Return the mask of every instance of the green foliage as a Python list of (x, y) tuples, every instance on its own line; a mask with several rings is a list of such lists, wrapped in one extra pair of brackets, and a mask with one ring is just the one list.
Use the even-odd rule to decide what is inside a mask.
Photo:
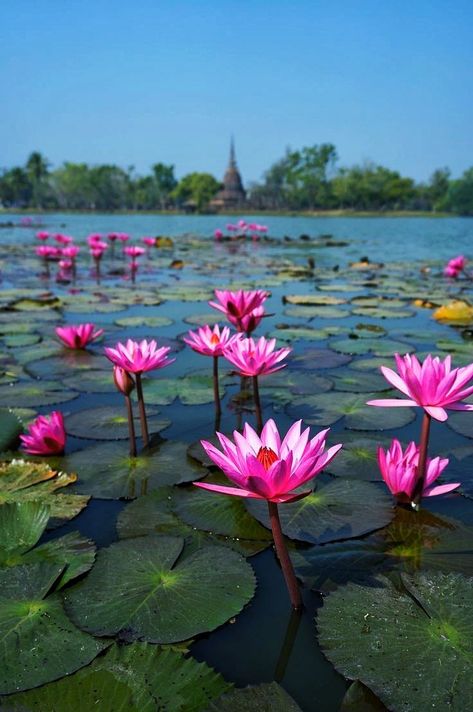
[(178, 206), (185, 207), (190, 205), (200, 211), (204, 209), (220, 188), (219, 182), (209, 173), (204, 173), (194, 172), (184, 176), (173, 191), (172, 196), (176, 201)]

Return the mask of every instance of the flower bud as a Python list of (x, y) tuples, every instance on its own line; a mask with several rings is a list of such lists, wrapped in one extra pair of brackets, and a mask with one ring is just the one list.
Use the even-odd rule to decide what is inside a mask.
[(120, 367), (115, 365), (113, 372), (113, 376), (114, 382), (118, 390), (124, 394), (125, 396), (129, 396), (131, 392), (135, 387), (135, 383), (133, 379), (129, 373), (124, 369)]

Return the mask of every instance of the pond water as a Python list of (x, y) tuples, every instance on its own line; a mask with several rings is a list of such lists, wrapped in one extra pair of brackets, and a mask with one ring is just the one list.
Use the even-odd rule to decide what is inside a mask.
[[(447, 282), (440, 273), (447, 258), (469, 252), (473, 235), (473, 219), (267, 217), (270, 240), (213, 242), (212, 230), (236, 219), (217, 216), (43, 215), (43, 229), (71, 234), (82, 248), (74, 281), (56, 280), (57, 265), (51, 265), (48, 274), (34, 253), (36, 228), (1, 228), (0, 255), (3, 282), (0, 317), (1, 358), (0, 408), (14, 408), (27, 424), (37, 413), (64, 412), (68, 437), (65, 458), (49, 460), (53, 468), (79, 476), (61, 492), (93, 496), (77, 516), (56, 516), (62, 526), (45, 531), (39, 545), (75, 531), (96, 543), (100, 555), (82, 583), (67, 582), (58, 594), (46, 588), (46, 600), (64, 594), (68, 614), (76, 625), (110, 644), (157, 640), (144, 623), (138, 632), (124, 614), (114, 633), (91, 622), (103, 590), (113, 597), (110, 579), (116, 579), (118, 597), (109, 604), (118, 609), (127, 596), (139, 596), (133, 572), (157, 545), (151, 536), (186, 538), (187, 562), (195, 551), (227, 547), (228, 557), (244, 554), (256, 577), (257, 589), (233, 603), (234, 611), (223, 621), (194, 628), (206, 632), (159, 639), (176, 646), (176, 676), (185, 676), (182, 643), (192, 658), (210, 666), (238, 688), (277, 681), (296, 703), (281, 697), (278, 688), (261, 688), (249, 707), (240, 699), (221, 701), (209, 681), (199, 702), (186, 689), (181, 702), (137, 709), (191, 710), (300, 709), (306, 712), (337, 712), (352, 679), (362, 679), (392, 710), (424, 710), (451, 698), (451, 709), (460, 709), (460, 698), (473, 691), (465, 681), (465, 660), (472, 662), (471, 642), (464, 641), (473, 616), (446, 608), (439, 625), (453, 650), (432, 648), (426, 659), (429, 671), (412, 694), (408, 669), (418, 670), (410, 657), (393, 673), (382, 673), (389, 651), (384, 650), (374, 673), (363, 655), (356, 611), (351, 617), (343, 607), (343, 594), (356, 596), (389, 585), (378, 576), (407, 575), (406, 591), (425, 586), (448, 598), (441, 575), (459, 576), (454, 585), (463, 587), (473, 573), (473, 415), (466, 413), (451, 414), (447, 423), (432, 423), (431, 453), (451, 458), (443, 481), (462, 481), (459, 492), (423, 501), (423, 512), (396, 511), (375, 467), (376, 446), (397, 436), (404, 444), (420, 436), (421, 412), (407, 408), (370, 408), (364, 404), (370, 397), (394, 397), (378, 370), (381, 363), (392, 365), (394, 352), (453, 354), (454, 366), (473, 362), (470, 324), (438, 323), (431, 308), (470, 295), (469, 281)], [(210, 360), (186, 348), (181, 336), (212, 316), (207, 302), (215, 288), (268, 288), (267, 316), (256, 331), (293, 347), (285, 371), (260, 380), (265, 420), (273, 416), (282, 432), (300, 417), (316, 431), (331, 426), (330, 443), (344, 442), (346, 454), (315, 481), (316, 488), (306, 512), (297, 504), (280, 506), (294, 512), (284, 524), (306, 605), (300, 617), (292, 616), (284, 580), (264, 528), (266, 518), (257, 508), (193, 488), (189, 482), (209, 475), (199, 462), (198, 439), (213, 436), (214, 418)], [(12, 640), (0, 599), (0, 630), (7, 638), (4, 655), (26, 648), (22, 680), (2, 657), (1, 692), (38, 689), (1, 698), (0, 709), (37, 709), (72, 710), (79, 688), (98, 702), (97, 710), (114, 710), (111, 691), (137, 705), (137, 690), (131, 694), (124, 676), (106, 680), (95, 653), (67, 668), (55, 665), (42, 628)], [(114, 388), (103, 347), (127, 339), (153, 338), (170, 347), (177, 361), (145, 379), (144, 389), (155, 437), (151, 453), (129, 462), (123, 398)], [(142, 256), (134, 285), (121, 255), (105, 255), (97, 276), (84, 244), (87, 234), (126, 231), (137, 242), (142, 235), (172, 236), (173, 245)], [(220, 431), (228, 433), (246, 421), (255, 424), (252, 400), (228, 364), (221, 363), (221, 386), (224, 392)], [(58, 346), (54, 326), (88, 321), (105, 329), (103, 340), (81, 355)], [(341, 659), (321, 617), (319, 632), (313, 618), (333, 600), (340, 608), (338, 638), (346, 646), (348, 662)], [(451, 673), (452, 659), (460, 649), (463, 662), (456, 662), (460, 693), (430, 688), (427, 678), (437, 678), (437, 660)], [(188, 597), (190, 607), (206, 609), (206, 582), (200, 588), (180, 591), (165, 605), (178, 606), (177, 595)], [(32, 639), (48, 660), (46, 678), (30, 671)], [(27, 561), (0, 555), (6, 586)], [(102, 551), (111, 545), (123, 547), (124, 567)], [(143, 660), (131, 664), (131, 673), (141, 680)], [(104, 579), (90, 592), (87, 581), (100, 574)], [(145, 542), (143, 552), (124, 550), (138, 541)], [(5, 493), (0, 474), (0, 501), (16, 501)], [(0, 508), (0, 540), (8, 533)], [(364, 696), (353, 710), (369, 709)], [(379, 633), (378, 646), (393, 633)], [(401, 602), (395, 624), (402, 628)], [(429, 648), (419, 632), (419, 648)], [(198, 689), (203, 672), (192, 683)]]

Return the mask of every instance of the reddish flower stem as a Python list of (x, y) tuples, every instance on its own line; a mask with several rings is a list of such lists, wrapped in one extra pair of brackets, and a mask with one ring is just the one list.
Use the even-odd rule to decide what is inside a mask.
[(219, 391), (218, 361), (218, 356), (213, 356), (213, 386), (215, 405), (215, 410), (216, 418), (220, 418), (221, 414), (221, 407)]
[(136, 457), (137, 453), (136, 443), (136, 439), (134, 423), (132, 405), (130, 397), (127, 395), (125, 395), (125, 399), (128, 419), (129, 437), (130, 457)]
[(141, 373), (135, 373), (136, 381), (137, 396), (140, 418), (142, 438), (144, 447), (147, 447), (149, 443), (149, 437), (147, 421), (143, 393), (141, 377)]
[(259, 435), (263, 428), (262, 412), (259, 391), (258, 380), (258, 376), (253, 376), (253, 391), (255, 408), (257, 431)]
[(293, 566), (288, 553), (281, 527), (277, 503), (268, 500), (268, 506), (271, 526), (276, 552), (281, 566), (288, 590), (292, 606), (296, 611), (302, 607), (302, 599), (298, 583), (295, 574)]
[(426, 472), (426, 468), (430, 429), (431, 421), (431, 417), (425, 410), (422, 423), (421, 436), (419, 450), (419, 460), (417, 470), (417, 478), (413, 496), (413, 503), (417, 509), (421, 500), (424, 487)]

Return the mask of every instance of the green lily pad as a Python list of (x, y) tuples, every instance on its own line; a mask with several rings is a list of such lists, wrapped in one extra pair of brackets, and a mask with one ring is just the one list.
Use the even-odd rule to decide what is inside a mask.
[(369, 438), (361, 436), (357, 433), (356, 435), (347, 433), (340, 436), (338, 434), (332, 435), (332, 439), (340, 439), (343, 443), (343, 448), (338, 452), (336, 457), (327, 465), (327, 471), (338, 477), (346, 477), (360, 480), (381, 482), (381, 476), (377, 460), (377, 450), (378, 446), (387, 447), (391, 444), (391, 439), (380, 436), (376, 438)]
[[(40, 360), (51, 358), (62, 355), (63, 349), (52, 339), (30, 347), (26, 347), (20, 350), (19, 349), (15, 351), (15, 358), (20, 365), (27, 366), (33, 362), (36, 364)], [(34, 376), (44, 375), (49, 376), (53, 371), (46, 367), (41, 373), (31, 372)]]
[(58, 594), (49, 595), (54, 584), (63, 572), (65, 566), (41, 563), (17, 566), (0, 570), (0, 635), (2, 642), (0, 653), (0, 694), (8, 694), (38, 686), (72, 673), (89, 663), (104, 648), (104, 644), (75, 627), (65, 614)]
[(5, 386), (0, 386), (0, 399), (16, 407), (25, 407), (46, 406), (66, 402), (72, 400), (78, 396), (76, 392), (64, 389), (61, 384), (53, 381), (30, 381), (28, 382), (20, 382)]
[(84, 375), (89, 375), (90, 370), (112, 371), (112, 367), (110, 362), (105, 356), (92, 353), (86, 350), (74, 350), (61, 348), (58, 355), (56, 351), (52, 357), (43, 357), (38, 361), (34, 360), (28, 363), (28, 371), (35, 376), (40, 377), (46, 377), (54, 373), (56, 377), (68, 377), (75, 375), (78, 380)]
[(355, 680), (348, 689), (342, 701), (339, 712), (389, 712), (385, 706), (374, 694), (371, 690), (357, 680)]
[(41, 339), (40, 335), (32, 333), (26, 333), (24, 334), (15, 334), (7, 335), (3, 337), (3, 342), (6, 347), (10, 348), (14, 348), (28, 346), (38, 343)]
[(296, 318), (306, 318), (308, 319), (317, 318), (336, 319), (350, 317), (350, 312), (346, 310), (332, 306), (289, 306), (282, 311), (285, 316)]
[(318, 614), (319, 639), (326, 656), (342, 674), (351, 679), (358, 679), (366, 685), (391, 709), (408, 709), (412, 712), (423, 712), (430, 708), (458, 710), (465, 709), (465, 701), (471, 697), (471, 672), (473, 661), (473, 579), (467, 579), (458, 574), (422, 573), (415, 576), (403, 575), (404, 589), (397, 589), (388, 580), (380, 578), (377, 587), (365, 587), (351, 583), (331, 594)]
[[(105, 406), (75, 412), (64, 419), (66, 432), (77, 437), (98, 440), (117, 440), (129, 438), (128, 421), (125, 408)], [(157, 416), (155, 412), (148, 411), (148, 425), (150, 434), (162, 431), (170, 425), (171, 421)], [(135, 412), (135, 432), (139, 434), (139, 417)]]
[(204, 547), (186, 555), (183, 539), (164, 536), (150, 536), (121, 541), (99, 551), (96, 564), (86, 579), (65, 594), (66, 609), (71, 617), (81, 628), (101, 636), (117, 634), (129, 640), (137, 638), (156, 643), (168, 643), (186, 640), (198, 634), (215, 629), (240, 612), (245, 604), (251, 600), (255, 589), (255, 579), (251, 566), (235, 552), (223, 547), (214, 546)]
[(201, 710), (212, 700), (217, 698), (231, 687), (221, 676), (206, 665), (171, 649), (142, 643), (135, 643), (124, 647), (112, 646), (105, 656), (96, 660), (92, 666), (81, 670), (71, 676), (38, 689), (12, 696), (8, 700), (10, 712), (44, 712), (49, 709), (58, 712), (89, 712), (93, 709), (103, 712), (156, 712), (156, 704), (159, 699), (159, 707), (167, 712), (181, 712), (185, 710)]
[(218, 323), (225, 322), (225, 316), (220, 312), (215, 310), (207, 313), (199, 314), (195, 314), (185, 317), (183, 321), (188, 324), (195, 326), (203, 326), (208, 325), (212, 326)]
[(372, 372), (365, 373), (353, 370), (349, 368), (340, 368), (326, 373), (326, 376), (333, 382), (335, 390), (340, 391), (356, 393), (363, 393), (376, 391), (389, 390), (391, 386), (380, 373)]
[(389, 339), (381, 339), (375, 338), (371, 339), (365, 338), (359, 339), (350, 338), (348, 339), (334, 340), (329, 343), (330, 348), (340, 353), (354, 355), (372, 353), (377, 356), (392, 356), (396, 353), (404, 354), (414, 352), (416, 349), (411, 345), (404, 342), (396, 341)]
[(366, 405), (366, 401), (378, 398), (382, 398), (384, 394), (354, 394), (334, 391), (314, 396), (296, 396), (288, 408), (288, 413), (295, 418), (301, 418), (308, 424), (328, 426), (344, 418), (345, 427), (356, 430), (384, 430), (403, 427), (415, 419), (415, 411), (410, 407), (384, 408)]
[(415, 315), (415, 311), (408, 309), (400, 309), (388, 308), (381, 306), (377, 307), (373, 306), (359, 306), (352, 309), (351, 313), (359, 316), (383, 319), (399, 319), (411, 317)]
[(380, 367), (383, 366), (388, 365), (388, 359), (385, 357), (373, 357), (371, 358), (366, 358), (353, 360), (350, 364), (350, 369), (362, 371), (375, 372), (379, 372)]
[[(317, 481), (317, 487), (310, 495), (296, 502), (280, 505), (279, 510), (282, 529), (289, 538), (320, 544), (345, 539), (356, 538), (387, 525), (394, 515), (391, 498), (382, 490), (371, 483), (341, 479), (327, 482)], [(254, 499), (245, 503), (251, 514), (269, 529), (270, 525), (266, 501)]]
[(337, 353), (329, 349), (321, 349), (309, 348), (301, 354), (291, 358), (291, 368), (305, 369), (310, 370), (330, 368), (335, 368), (339, 366), (347, 364), (351, 361), (351, 357), (347, 355)]
[(66, 387), (82, 393), (116, 393), (117, 389), (113, 380), (113, 371), (109, 369), (106, 371), (91, 371), (83, 373), (71, 375), (63, 379), (62, 382)]
[(0, 505), (0, 567), (7, 567), (33, 563), (48, 562), (54, 564), (60, 564), (66, 567), (61, 577), (55, 585), (59, 588), (91, 568), (95, 558), (95, 546), (93, 542), (81, 536), (76, 532), (54, 539), (34, 548), (45, 530), (50, 516), (50, 510), (49, 506), (40, 501), (27, 501)]
[(67, 471), (79, 472), (80, 476), (75, 490), (101, 499), (133, 498), (164, 486), (183, 483), (201, 479), (209, 472), (187, 456), (187, 444), (174, 441), (165, 441), (155, 446), (143, 451), (134, 458), (130, 457), (128, 445), (124, 443), (103, 443), (73, 453), (63, 458), (60, 466)]
[(172, 325), (173, 321), (169, 317), (159, 316), (133, 316), (131, 317), (123, 317), (115, 320), (115, 324), (120, 327), (127, 328), (145, 327), (156, 328)]
[(456, 413), (450, 411), (448, 417), (447, 423), (450, 428), (461, 435), (469, 438), (473, 438), (473, 422), (472, 424), (470, 413), (465, 412), (465, 413), (458, 412)]
[(10, 411), (11, 410), (0, 409), (0, 452), (14, 447), (19, 441), (19, 436), (23, 429), (22, 423), (16, 414)]
[[(204, 373), (200, 372), (190, 373), (185, 376), (173, 379), (169, 378), (159, 378), (147, 379), (143, 382), (143, 386), (146, 402), (155, 405), (162, 405), (171, 404), (178, 396), (183, 405), (198, 405), (212, 403), (214, 402), (213, 382), (213, 377), (210, 371), (210, 358), (209, 361), (209, 373)], [(220, 397), (224, 397), (225, 391), (223, 384), (223, 374), (219, 378)]]
[(55, 520), (69, 520), (76, 516), (87, 504), (89, 497), (73, 494), (56, 493), (56, 491), (76, 481), (78, 475), (55, 471), (45, 462), (12, 459), (11, 462), (0, 463), (0, 504), (11, 502), (23, 502), (40, 501), (48, 505), (50, 510), (50, 516)]
[(205, 712), (301, 712), (301, 708), (297, 705), (291, 696), (276, 682), (271, 682), (234, 690), (224, 695), (217, 700), (213, 702), (206, 708)]
[(314, 294), (308, 294), (296, 295), (292, 294), (283, 296), (283, 302), (295, 305), (312, 305), (333, 306), (347, 303), (346, 298), (328, 295)]
[[(162, 487), (155, 490), (151, 494), (140, 497), (123, 509), (120, 513), (117, 520), (117, 531), (120, 538), (127, 538), (152, 534), (163, 534), (184, 537), (187, 545), (195, 549), (212, 544), (221, 544), (229, 547), (245, 556), (251, 556), (263, 550), (269, 545), (268, 532), (254, 520), (249, 533), (254, 533), (254, 524), (266, 533), (259, 539), (249, 539), (210, 532), (206, 523), (205, 530), (200, 530), (178, 517), (176, 503), (182, 502), (179, 489), (171, 487)], [(234, 529), (242, 530), (242, 525), (248, 520), (238, 517), (238, 525), (235, 527), (235, 515), (232, 522), (222, 524), (228, 530)], [(191, 498), (194, 492), (186, 492), (187, 498)]]

